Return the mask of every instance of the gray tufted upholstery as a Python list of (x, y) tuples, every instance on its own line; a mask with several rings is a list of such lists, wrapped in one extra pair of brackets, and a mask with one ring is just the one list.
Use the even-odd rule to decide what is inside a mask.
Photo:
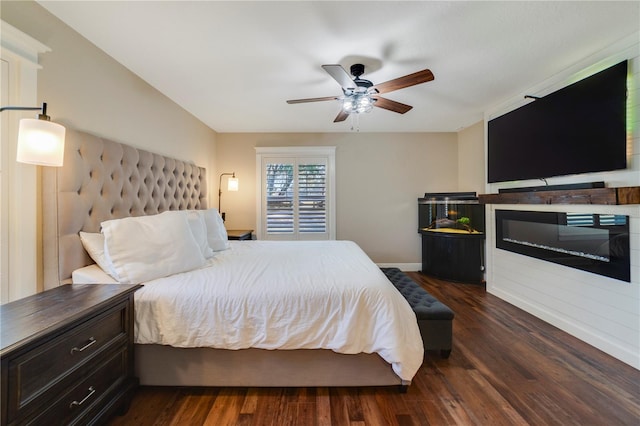
[(126, 217), (156, 214), (167, 210), (190, 209), (203, 209), (207, 207), (206, 202), (207, 191), (205, 169), (186, 162), (166, 157), (84, 133), (68, 129), (66, 135), (64, 165), (60, 168), (43, 167), (43, 234), (45, 278), (45, 288), (51, 288), (69, 280), (72, 270), (94, 263), (83, 248), (79, 238), (79, 231), (99, 232), (101, 221)]
[(381, 268), (385, 274), (410, 304), (414, 311), (418, 320), (423, 319), (437, 319), (452, 320), (454, 317), (454, 312), (448, 307), (439, 301), (397, 268)]
[(423, 341), (425, 351), (432, 350), (439, 350), (441, 354), (444, 358), (448, 358), (452, 348), (452, 322), (454, 318), (454, 312), (448, 307), (435, 298), (405, 274), (397, 268), (380, 268), (383, 272), (399, 291), (407, 300), (416, 314), (416, 317)]

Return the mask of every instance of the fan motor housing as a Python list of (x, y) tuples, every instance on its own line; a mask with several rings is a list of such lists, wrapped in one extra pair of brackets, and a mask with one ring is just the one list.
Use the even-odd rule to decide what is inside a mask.
[(368, 88), (374, 85), (373, 84), (371, 81), (364, 79), (357, 78), (353, 80), (359, 88), (360, 87)]
[(374, 85), (372, 82), (368, 80), (359, 78), (364, 72), (365, 68), (364, 64), (353, 64), (350, 68), (350, 73), (355, 77), (354, 82), (358, 87), (368, 88)]
[(353, 64), (352, 66), (351, 64), (350, 71), (351, 73), (356, 79), (363, 74), (364, 74), (364, 70), (365, 68), (363, 64)]

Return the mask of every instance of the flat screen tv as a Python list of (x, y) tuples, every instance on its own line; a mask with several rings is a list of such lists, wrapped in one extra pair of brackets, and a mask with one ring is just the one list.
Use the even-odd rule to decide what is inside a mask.
[(532, 179), (542, 179), (550, 177), (615, 170), (626, 168), (626, 132), (627, 60), (572, 84), (510, 112), (489, 121), (488, 126), (488, 183)]

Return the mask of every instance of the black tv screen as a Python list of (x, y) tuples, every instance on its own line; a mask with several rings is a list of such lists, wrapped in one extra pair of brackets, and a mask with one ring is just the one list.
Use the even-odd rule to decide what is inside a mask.
[(488, 122), (488, 183), (532, 179), (540, 179), (557, 176), (622, 169), (626, 169), (626, 134), (627, 60), (572, 84)]

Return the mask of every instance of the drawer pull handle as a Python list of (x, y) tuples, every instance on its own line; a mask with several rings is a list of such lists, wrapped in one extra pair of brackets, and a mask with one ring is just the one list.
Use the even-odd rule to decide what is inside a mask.
[(70, 403), (69, 408), (72, 408), (76, 406), (79, 406), (86, 402), (96, 391), (94, 387), (90, 386), (88, 389), (89, 393), (80, 401), (75, 400)]
[(70, 352), (73, 356), (74, 352), (81, 352), (85, 350), (94, 344), (98, 342), (97, 341), (94, 337), (90, 337), (89, 340), (89, 342), (81, 348), (73, 347)]

